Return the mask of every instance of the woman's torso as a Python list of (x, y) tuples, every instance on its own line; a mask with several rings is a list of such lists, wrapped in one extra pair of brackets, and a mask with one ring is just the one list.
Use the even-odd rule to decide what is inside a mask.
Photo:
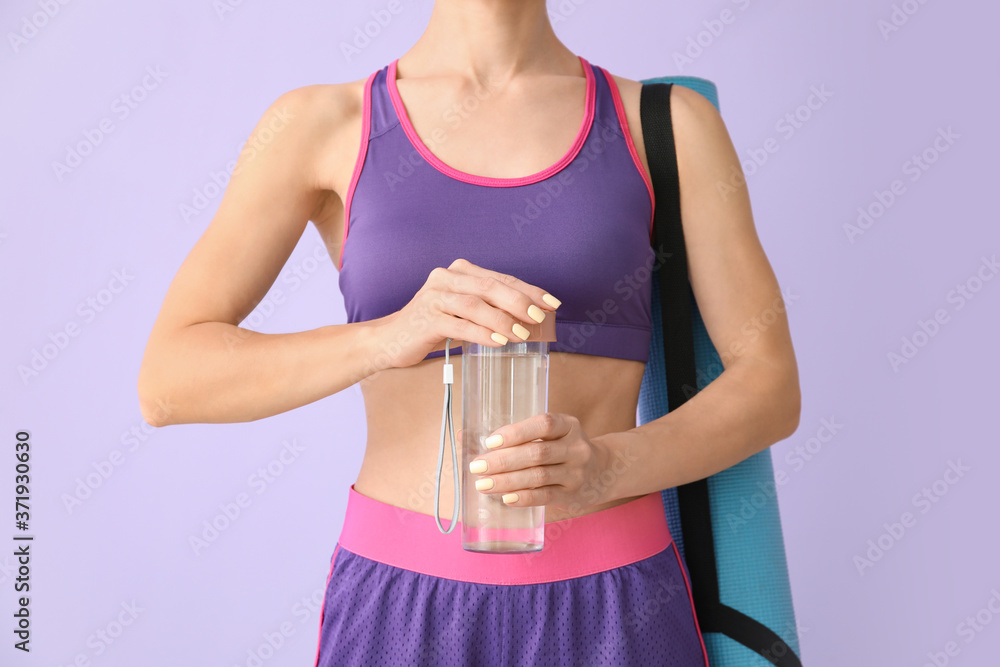
[[(577, 136), (582, 115), (585, 81), (580, 75), (536, 78), (517, 87), (508, 86), (503, 93), (483, 94), (490, 86), (461, 90), (443, 78), (425, 79), (399, 78), (396, 84), (411, 126), (442, 163), (460, 171), (493, 178), (513, 178), (542, 171), (559, 161)], [(434, 514), (434, 487), (440, 437), (443, 390), (441, 375), (441, 356), (406, 368), (394, 368), (373, 374), (360, 383), (366, 406), (367, 439), (364, 457), (355, 487), (358, 492), (387, 503), (430, 515)], [(638, 360), (554, 351), (550, 353), (548, 410), (575, 415), (590, 437), (634, 428), (638, 397), (645, 364)], [(350, 253), (351, 236), (344, 242), (344, 201), (352, 180), (362, 135), (362, 106), (359, 102), (356, 118), (336, 129), (339, 137), (329, 143), (344, 147), (328, 156), (317, 178), (329, 191), (320, 210), (311, 217), (337, 267), (343, 252)], [(617, 78), (624, 112), (643, 171), (647, 170), (638, 121), (638, 84)], [(438, 513), (444, 519), (451, 518), (454, 500), (450, 454), (445, 455)], [(631, 496), (570, 512), (547, 506), (546, 522), (554, 521), (618, 505), (638, 497)], [(453, 386), (453, 415), (457, 429), (461, 423), (461, 382)], [(340, 85), (360, 102), (365, 90), (365, 80)], [(445, 118), (449, 119), (446, 141), (427, 142)], [(452, 355), (456, 377), (461, 377), (461, 355)], [(485, 137), (489, 137), (489, 151), (481, 150)], [(474, 113), (469, 109), (472, 97), (476, 98)]]

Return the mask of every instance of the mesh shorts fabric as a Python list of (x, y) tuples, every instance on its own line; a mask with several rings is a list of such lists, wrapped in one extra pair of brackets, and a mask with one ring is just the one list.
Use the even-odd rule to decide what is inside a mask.
[[(468, 667), (599, 667), (707, 666), (704, 646), (693, 612), (688, 582), (673, 541), (658, 552), (630, 563), (584, 575), (538, 583), (516, 584), (480, 583), (418, 572), (361, 555), (344, 546), (343, 535), (333, 554), (321, 616), (317, 667)], [(494, 561), (512, 556), (475, 554)], [(574, 525), (581, 537), (589, 528)], [(426, 516), (435, 532), (432, 516)]]

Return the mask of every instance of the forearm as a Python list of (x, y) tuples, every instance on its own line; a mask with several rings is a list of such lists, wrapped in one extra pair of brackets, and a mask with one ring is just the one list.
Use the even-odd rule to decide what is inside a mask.
[(273, 334), (259, 333), (221, 322), (204, 322), (185, 327), (162, 338), (144, 360), (138, 383), (144, 418), (155, 426), (186, 423), (224, 423), (253, 421), (291, 410), (336, 393), (379, 370), (371, 322), (331, 325), (301, 332)]
[(597, 438), (607, 445), (615, 463), (613, 481), (604, 489), (607, 500), (636, 496), (688, 483), (722, 471), (792, 434), (797, 429), (799, 414), (799, 393), (797, 373), (781, 372), (761, 362), (748, 361), (733, 364), (703, 389), (667, 415), (627, 431), (606, 434)]

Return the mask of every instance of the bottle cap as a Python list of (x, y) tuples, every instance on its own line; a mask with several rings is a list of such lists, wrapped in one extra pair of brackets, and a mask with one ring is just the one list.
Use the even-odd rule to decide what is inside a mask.
[[(554, 342), (557, 340), (556, 333), (556, 312), (544, 311), (545, 313), (545, 319), (540, 323), (522, 323), (522, 326), (529, 330), (530, 334), (527, 340), (523, 342), (542, 341)], [(522, 342), (514, 338), (512, 342)]]

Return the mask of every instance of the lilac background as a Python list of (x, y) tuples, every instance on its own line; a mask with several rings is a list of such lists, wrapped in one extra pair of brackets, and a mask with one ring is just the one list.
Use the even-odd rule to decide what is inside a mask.
[[(348, 60), (339, 47), (388, 2), (92, 2), (63, 5), (25, 44), (11, 44), (41, 3), (15, 0), (0, 7), (3, 159), (0, 249), (3, 300), (0, 488), (5, 544), (11, 545), (13, 437), (18, 428), (32, 431), (32, 652), (29, 658), (11, 648), (14, 563), (11, 546), (0, 546), (0, 664), (63, 666), (83, 656), (94, 665), (248, 665), (274, 632), (288, 635), (261, 665), (310, 665), (316, 650), (319, 600), (365, 440), (363, 406), (358, 388), (257, 423), (147, 427), (139, 413), (135, 385), (145, 341), (169, 282), (217, 207), (222, 194), (208, 192), (207, 207), (188, 221), (180, 213), (230, 162), (269, 103), (298, 85), (360, 79), (408, 49), (427, 23), (431, 0), (408, 3), (368, 46)], [(876, 24), (894, 12), (889, 0), (829, 2), (602, 3), (592, 0), (549, 2), (557, 32), (573, 51), (629, 79), (687, 73), (717, 82), (724, 120), (743, 159), (773, 136), (779, 148), (759, 169), (746, 166), (758, 231), (786, 295), (804, 392), (799, 432), (773, 447), (776, 467), (787, 475), (779, 493), (805, 665), (921, 665), (955, 641), (951, 665), (994, 665), (1000, 650), (1000, 619), (982, 611), (980, 631), (961, 624), (1000, 591), (997, 557), (997, 333), (1000, 281), (988, 281), (961, 310), (947, 296), (1000, 249), (996, 223), (996, 18), (994, 3), (902, 2), (917, 12), (886, 40)], [(261, 307), (243, 324), (259, 331), (288, 332), (346, 321), (334, 266), (311, 258), (323, 245), (310, 225), (277, 284), (286, 300), (266, 315)], [(843, 229), (898, 178), (907, 191), (853, 244)], [(115, 129), (71, 173), (58, 178), (52, 165), (107, 117)], [(227, 529), (197, 555), (188, 540), (243, 492), (251, 501)], [(941, 308), (949, 318), (909, 362), (894, 370), (886, 358)], [(914, 183), (903, 165), (949, 126), (960, 138)], [(22, 379), (17, 371), (58, 332), (74, 322), (80, 330), (37, 375)], [(775, 124), (807, 101), (812, 86), (825, 86), (833, 95), (789, 138)], [(674, 56), (727, 8), (733, 20), (686, 66), (675, 65)], [(942, 477), (952, 460), (969, 468), (925, 514), (913, 497)], [(167, 75), (125, 119), (113, 104), (157, 66)], [(88, 497), (69, 509), (64, 500), (117, 450), (120, 464)], [(302, 451), (263, 489), (251, 476), (276, 458), (287, 440)], [(142, 610), (109, 646), (96, 638), (132, 601)], [(855, 562), (879, 537), (892, 548), (861, 574)], [(908, 510), (916, 520), (897, 540), (882, 534)], [(106, 292), (117, 270), (131, 277), (119, 293)], [(86, 299), (106, 297), (101, 312), (88, 315)], [(831, 439), (821, 429), (824, 418), (841, 425)], [(808, 460), (796, 453), (817, 437)]]

